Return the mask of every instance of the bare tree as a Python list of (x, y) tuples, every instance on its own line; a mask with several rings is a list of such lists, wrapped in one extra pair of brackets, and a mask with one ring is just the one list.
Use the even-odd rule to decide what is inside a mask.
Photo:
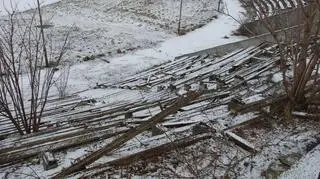
[[(56, 67), (42, 68), (45, 64), (43, 46), (47, 45), (42, 39), (42, 33), (36, 26), (35, 14), (32, 15), (31, 19), (27, 20), (14, 11), (11, 13), (8, 12), (8, 20), (0, 25), (0, 106), (1, 108), (0, 113), (1, 117), (9, 119), (21, 135), (39, 131), (41, 119), (48, 97), (49, 91), (53, 84), (53, 77), (57, 69)], [(57, 54), (50, 55), (52, 61), (55, 61), (55, 64), (59, 64), (63, 57), (66, 51), (67, 41), (67, 35), (61, 49)]]

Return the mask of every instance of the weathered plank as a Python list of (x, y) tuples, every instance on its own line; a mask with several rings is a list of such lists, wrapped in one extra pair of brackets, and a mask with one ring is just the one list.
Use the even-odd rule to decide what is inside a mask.
[(101, 149), (97, 151), (92, 153), (83, 159), (79, 160), (76, 164), (67, 168), (57, 175), (52, 178), (61, 178), (66, 176), (74, 172), (78, 171), (82, 169), (87, 165), (91, 164), (102, 156), (118, 148), (131, 139), (135, 136), (148, 129), (153, 126), (167, 116), (177, 111), (182, 107), (188, 104), (189, 102), (194, 100), (200, 96), (201, 96), (201, 94), (193, 92), (189, 92), (186, 96), (187, 97), (182, 97), (178, 99), (177, 100), (171, 107), (167, 108), (156, 115), (152, 117), (146, 122), (143, 124), (131, 129), (126, 133), (122, 135), (118, 138), (113, 141), (109, 144)]

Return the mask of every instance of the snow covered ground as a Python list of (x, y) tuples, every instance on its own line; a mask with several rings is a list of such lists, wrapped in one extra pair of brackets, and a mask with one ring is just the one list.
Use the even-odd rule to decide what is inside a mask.
[[(0, 0), (0, 15), (5, 15), (7, 10), (8, 11), (10, 12), (13, 10), (23, 11), (26, 10), (31, 9), (37, 7), (37, 1), (35, 0)], [(41, 5), (46, 5), (54, 3), (59, 1), (61, 0), (40, 0)]]
[[(113, 0), (109, 1), (101, 0), (93, 0), (89, 1), (83, 0), (64, 0), (54, 3), (58, 0), (45, 0), (43, 4), (55, 3), (42, 8), (45, 23), (54, 26), (46, 31), (52, 38), (54, 45), (60, 44), (65, 34), (70, 32), (70, 45), (66, 63), (71, 63), (68, 91), (71, 93), (91, 88), (98, 83), (116, 82), (138, 71), (149, 67), (172, 59), (176, 56), (244, 39), (244, 37), (232, 36), (232, 32), (238, 28), (239, 24), (230, 17), (216, 12), (218, 1), (203, 0), (199, 1), (188, 0), (184, 1), (182, 17), (182, 27), (186, 32), (198, 27), (204, 26), (182, 36), (177, 36), (177, 23), (179, 12), (179, 1), (164, 0), (160, 1), (148, 1), (140, 0), (136, 1), (126, 0)], [(228, 10), (233, 17), (240, 19), (244, 10), (238, 0), (225, 0), (221, 6), (225, 11)], [(35, 7), (30, 0), (24, 1), (16, 1), (19, 9), (24, 10), (28, 7)], [(91, 61), (83, 61), (84, 57), (98, 54), (106, 55)], [(33, 13), (28, 11), (24, 13), (27, 17)], [(8, 6), (7, 0), (3, 0), (2, 7), (5, 3)]]
[[(107, 38), (111, 38), (111, 42), (115, 42), (115, 44), (110, 44), (105, 47), (96, 48), (93, 44), (99, 45), (101, 43), (95, 38), (90, 39), (92, 46), (84, 41), (76, 42), (76, 48), (80, 48), (80, 50), (73, 52), (82, 58), (82, 54), (92, 54), (103, 53), (110, 54), (107, 50), (113, 54), (119, 49), (126, 49), (132, 47), (146, 48), (127, 54), (123, 54), (119, 58), (112, 55), (91, 61), (77, 63), (72, 66), (70, 70), (70, 77), (69, 90), (74, 91), (90, 88), (99, 83), (113, 82), (118, 81), (136, 72), (154, 65), (170, 60), (179, 55), (196, 51), (244, 39), (245, 37), (232, 36), (232, 32), (238, 28), (239, 24), (230, 17), (222, 14), (217, 14), (218, 18), (213, 20), (203, 27), (195, 30), (185, 35), (176, 37), (172, 32), (162, 31), (149, 31), (148, 28), (152, 28), (153, 24), (144, 24), (140, 27), (137, 30), (135, 26), (133, 29), (131, 25), (121, 23), (111, 24), (117, 26), (108, 30), (107, 34), (101, 34), (95, 30), (91, 31), (92, 35), (100, 37), (108, 42)], [(239, 1), (235, 0), (226, 0), (225, 2), (231, 15), (239, 19), (244, 11)], [(82, 19), (77, 26), (90, 22)], [(64, 22), (57, 17), (53, 18), (54, 22)], [(93, 27), (94, 25), (88, 23), (88, 27)], [(86, 44), (88, 49), (82, 47)], [(107, 59), (111, 63), (105, 63)], [(120, 35), (116, 33), (120, 31)], [(81, 31), (86, 33), (86, 30)], [(82, 30), (84, 27), (80, 27)], [(63, 18), (64, 16), (59, 17)]]
[[(109, 59), (110, 63), (106, 63), (105, 61), (99, 59), (94, 61), (77, 64), (71, 67), (70, 76), (71, 77), (70, 84), (79, 81), (74, 85), (86, 87), (91, 87), (97, 83), (114, 82), (122, 79), (138, 71), (149, 67), (172, 59), (176, 56), (197, 51), (211, 47), (233, 42), (245, 38), (241, 37), (231, 36), (232, 31), (238, 27), (238, 24), (230, 18), (222, 15), (220, 18), (210, 23), (202, 28), (183, 36), (172, 38), (162, 43), (156, 48), (152, 48), (136, 51), (135, 53), (116, 58)], [(225, 36), (230, 36), (229, 39), (222, 38)], [(84, 74), (80, 71), (85, 71), (90, 72)], [(72, 75), (74, 74), (80, 74), (82, 75)]]
[(319, 145), (316, 147), (306, 155), (293, 167), (289, 170), (283, 173), (280, 178), (283, 179), (299, 179), (303, 178), (308, 179), (319, 179), (320, 175), (320, 164), (319, 166), (320, 160), (320, 145)]

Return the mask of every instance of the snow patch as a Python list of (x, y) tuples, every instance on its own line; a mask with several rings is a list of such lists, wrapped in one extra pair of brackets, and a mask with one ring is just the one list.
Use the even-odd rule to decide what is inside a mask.
[[(12, 12), (13, 10), (16, 11), (24, 11), (30, 9), (36, 8), (37, 6), (37, 1), (35, 0), (0, 0), (0, 15), (3, 15), (7, 14), (7, 11)], [(50, 4), (55, 3), (61, 0), (40, 0), (40, 2), (41, 6)]]
[(319, 166), (320, 160), (320, 145), (319, 145), (301, 159), (299, 163), (289, 170), (283, 173), (280, 177), (280, 179), (299, 179), (303, 178), (314, 179), (318, 179), (319, 176), (320, 178), (320, 164)]

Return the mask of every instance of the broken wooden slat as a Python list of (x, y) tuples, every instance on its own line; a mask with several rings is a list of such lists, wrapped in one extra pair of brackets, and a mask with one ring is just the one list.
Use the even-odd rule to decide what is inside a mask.
[(165, 123), (161, 125), (165, 127), (168, 128), (176, 128), (185, 126), (194, 124), (200, 122), (198, 121), (183, 121), (179, 122), (175, 122)]
[(64, 148), (68, 148), (74, 146), (81, 145), (98, 140), (104, 139), (116, 136), (120, 134), (128, 131), (127, 127), (126, 129), (122, 128), (117, 131), (108, 129), (100, 130), (92, 130), (91, 132), (80, 135), (67, 138), (62, 138), (52, 141), (46, 142), (36, 145), (28, 146), (15, 150), (11, 150), (0, 154), (0, 165), (6, 165), (11, 163), (15, 163), (27, 158), (37, 155), (44, 151), (49, 151), (47, 150), (53, 151), (60, 150)]
[(52, 178), (61, 178), (66, 176), (74, 172), (78, 171), (82, 169), (87, 165), (91, 164), (92, 163), (103, 156), (104, 155), (118, 148), (131, 139), (142, 132), (146, 131), (147, 130), (169, 115), (176, 112), (182, 107), (186, 105), (191, 101), (195, 100), (197, 98), (202, 95), (200, 93), (192, 92), (188, 92), (185, 97), (180, 98), (173, 104), (172, 105), (151, 118), (143, 124), (131, 129), (126, 133), (122, 135), (101, 149), (97, 151), (92, 153), (83, 159), (80, 160), (76, 163), (68, 168), (67, 168), (57, 175)]
[(256, 101), (251, 103), (245, 104), (238, 108), (237, 112), (244, 113), (255, 111), (258, 111), (263, 108), (271, 105), (274, 104), (282, 102), (286, 99), (286, 96), (284, 95), (279, 95), (281, 96), (277, 96), (264, 99)]
[(303, 112), (293, 111), (292, 114), (293, 116), (306, 119), (318, 119), (319, 121), (320, 117), (320, 113), (311, 113)]
[(241, 137), (230, 131), (225, 131), (225, 134), (240, 147), (250, 152), (254, 152), (253, 153), (257, 152), (257, 151), (254, 146), (254, 145), (249, 142)]

